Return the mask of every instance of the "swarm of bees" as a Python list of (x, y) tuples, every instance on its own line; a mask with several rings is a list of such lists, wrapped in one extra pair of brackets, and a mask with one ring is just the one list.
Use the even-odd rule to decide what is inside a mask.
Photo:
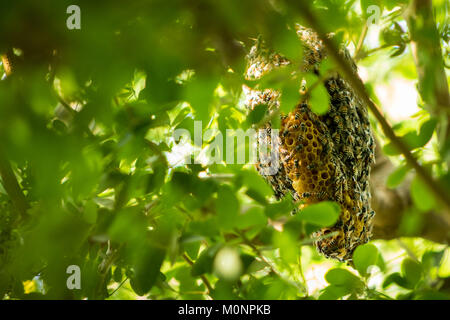
[[(374, 141), (366, 108), (356, 96), (347, 81), (336, 72), (325, 77), (324, 84), (330, 98), (329, 112), (319, 116), (310, 109), (308, 98), (304, 99), (288, 114), (282, 114), (279, 135), (278, 169), (274, 175), (267, 175), (262, 172), (275, 159), (264, 159), (257, 164), (257, 169), (272, 186), (276, 197), (280, 198), (289, 193), (300, 207), (326, 200), (335, 201), (341, 205), (341, 214), (335, 226), (321, 229), (313, 234), (315, 245), (319, 252), (328, 257), (343, 261), (350, 261), (354, 250), (358, 245), (366, 243), (371, 238), (372, 222), (375, 212), (371, 209), (369, 184), (370, 166), (374, 161)], [(287, 59), (270, 52), (264, 46), (262, 39), (258, 38), (247, 57), (248, 67), (245, 76), (247, 80), (257, 80), (274, 69), (290, 63)], [(320, 63), (327, 58), (322, 42), (312, 30), (297, 25), (297, 34), (303, 46), (303, 63), (300, 72), (311, 72), (320, 76)], [(260, 103), (267, 104), (269, 114), (280, 107), (280, 92), (270, 89), (260, 90), (243, 86), (246, 99), (245, 104), (250, 110)], [(258, 140), (271, 143), (271, 122), (264, 124)], [(340, 53), (351, 63), (356, 76), (357, 68), (345, 47), (341, 47)], [(306, 85), (303, 80), (300, 86)]]

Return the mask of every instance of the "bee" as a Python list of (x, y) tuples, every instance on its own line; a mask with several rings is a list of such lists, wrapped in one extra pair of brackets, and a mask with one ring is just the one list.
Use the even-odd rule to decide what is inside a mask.
[(300, 114), (299, 113), (295, 113), (295, 120), (298, 120), (300, 118)]
[(343, 128), (343, 126), (342, 119), (337, 115), (333, 117), (333, 120), (336, 125), (338, 129), (342, 130)]
[(335, 132), (334, 134), (333, 132), (332, 139), (334, 140), (336, 144), (339, 144), (341, 139), (341, 137), (339, 133)]
[(307, 169), (311, 171), (315, 169), (316, 167), (317, 166), (313, 163), (311, 163), (307, 165)]
[(308, 111), (308, 107), (306, 103), (302, 103), (300, 106), (300, 112), (303, 113), (307, 113)]
[(361, 194), (360, 190), (356, 189), (354, 191), (355, 197), (356, 199), (361, 200)]
[(365, 224), (362, 229), (362, 233), (365, 233), (366, 231), (367, 230)]
[(302, 199), (303, 198), (307, 198), (311, 197), (311, 193), (307, 192), (305, 192), (301, 194)]
[(343, 185), (344, 185), (345, 191), (352, 190), (352, 182), (349, 178)]
[(307, 128), (306, 129), (306, 124), (302, 122), (301, 124), (300, 122), (300, 128), (302, 132), (306, 132)]
[(285, 137), (289, 134), (289, 130), (284, 130), (283, 135), (283, 137)]
[(335, 196), (338, 201), (338, 202), (342, 202), (343, 200), (342, 186), (336, 186), (335, 189)]
[(349, 132), (355, 132), (355, 128), (353, 124), (354, 122), (355, 121), (351, 121), (355, 119), (347, 118), (346, 119), (346, 128), (347, 128)]
[(350, 146), (346, 145), (344, 145), (343, 150), (344, 156), (348, 159), (353, 159), (354, 157), (353, 152)]
[(362, 149), (361, 147), (355, 147), (356, 158), (359, 160), (363, 158), (363, 154)]
[(328, 141), (325, 135), (319, 135), (318, 137), (319, 141), (322, 145), (327, 143)]
[(300, 127), (299, 126), (298, 124), (294, 124), (293, 126), (292, 124), (292, 129), (295, 130), (296, 130)]
[(345, 115), (348, 113), (348, 106), (344, 104), (339, 107), (339, 112)]
[(317, 199), (319, 200), (323, 200), (327, 197), (327, 193), (323, 190), (322, 190), (318, 193), (317, 194)]
[(294, 161), (294, 166), (297, 168), (299, 168), (299, 161), (300, 160), (296, 159)]
[(347, 137), (347, 143), (351, 145), (354, 145), (355, 143), (355, 139), (353, 135), (351, 134), (350, 133)]
[(303, 140), (303, 136), (302, 135), (298, 135), (297, 139), (300, 144)]
[(340, 196), (342, 199), (342, 188), (344, 184), (346, 186), (344, 175), (342, 173), (338, 173), (334, 180), (335, 186), (335, 193), (338, 193), (339, 190)]
[(335, 79), (331, 79), (328, 83), (330, 91), (333, 92), (334, 92), (338, 89), (335, 81), (333, 80)]
[(302, 144), (298, 144), (295, 148), (296, 151), (301, 151), (303, 149), (303, 145)]

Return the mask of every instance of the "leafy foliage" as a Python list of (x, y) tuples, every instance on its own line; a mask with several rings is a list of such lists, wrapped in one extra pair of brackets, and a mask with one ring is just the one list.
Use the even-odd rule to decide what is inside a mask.
[[(352, 266), (324, 259), (314, 250), (310, 236), (317, 228), (334, 224), (341, 210), (334, 202), (322, 202), (293, 214), (295, 208), (291, 198), (276, 200), (272, 190), (250, 165), (185, 161), (214, 148), (214, 138), (228, 129), (245, 129), (262, 121), (268, 106), (260, 105), (249, 116), (240, 104), (246, 53), (260, 33), (271, 46), (298, 64), (301, 60), (301, 49), (292, 30), (293, 22), (305, 22), (290, 1), (163, 1), (107, 2), (102, 6), (96, 1), (37, 1), (4, 2), (0, 22), (0, 51), (14, 50), (18, 65), (17, 73), (0, 82), (0, 169), (0, 297), (7, 299), (135, 299), (141, 296), (157, 299), (448, 299), (450, 295), (450, 252), (446, 246), (417, 238), (388, 241), (377, 240), (356, 249)], [(371, 68), (377, 68), (381, 75), (367, 79), (368, 90), (378, 82), (389, 83), (386, 75), (391, 69), (405, 78), (416, 78), (407, 49), (410, 39), (401, 14), (407, 1), (353, 1), (320, 0), (312, 3), (326, 29), (337, 33), (345, 44), (356, 46), (367, 19), (367, 7), (372, 4), (379, 5), (383, 13), (378, 29), (380, 50), (366, 42), (360, 64), (376, 76)], [(417, 118), (395, 124), (394, 129), (418, 159), (450, 188), (448, 169), (450, 147), (439, 139), (444, 121), (424, 102), (419, 100), (420, 111)], [(442, 212), (442, 206), (419, 178), (414, 178), (410, 191), (416, 216), (431, 211)], [(374, 123), (374, 128), (386, 154), (398, 165), (387, 181), (389, 188), (397, 188), (411, 171), (400, 154)], [(261, 86), (274, 86), (283, 92), (281, 110), (289, 111), (300, 98), (296, 85), (279, 73), (276, 78), (262, 80)], [(193, 137), (197, 120), (202, 120), (202, 130), (212, 129), (210, 137), (200, 145), (183, 138), (176, 140), (172, 135), (176, 129), (184, 129)], [(328, 96), (320, 83), (312, 92), (311, 101), (314, 111), (320, 114), (328, 111)], [(81, 30), (68, 30), (65, 26), (67, 6), (75, 3), (81, 7)], [(69, 290), (66, 284), (70, 264), (81, 268), (81, 289)], [(11, 185), (5, 174), (9, 163), (25, 200), (9, 192)], [(444, 15), (440, 14), (437, 22), (442, 43), (449, 40)], [(437, 12), (447, 12), (446, 1), (434, 1)], [(422, 219), (413, 219), (404, 224), (414, 231)], [(219, 156), (226, 155), (230, 146), (226, 144)], [(27, 208), (24, 214), (16, 204), (21, 202)], [(395, 49), (388, 54), (382, 52), (387, 46)], [(315, 75), (308, 74), (312, 82), (319, 81)]]

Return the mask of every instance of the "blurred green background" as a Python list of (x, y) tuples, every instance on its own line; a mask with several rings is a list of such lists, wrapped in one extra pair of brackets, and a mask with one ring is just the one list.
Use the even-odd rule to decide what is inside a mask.
[[(301, 61), (301, 48), (293, 30), (294, 22), (308, 25), (303, 14), (292, 1), (274, 0), (147, 0), (124, 1), (7, 0), (0, 7), (0, 53), (12, 52), (18, 67), (0, 83), (0, 296), (4, 299), (410, 299), (450, 299), (450, 272), (449, 227), (440, 221), (450, 212), (417, 177), (384, 135), (375, 120), (371, 120), (381, 155), (391, 165), (374, 184), (379, 225), (373, 241), (355, 251), (354, 267), (320, 257), (308, 236), (324, 222), (293, 217), (291, 199), (276, 201), (272, 191), (250, 164), (181, 164), (186, 154), (195, 147), (188, 141), (175, 142), (171, 134), (178, 128), (193, 130), (195, 120), (202, 120), (203, 129), (245, 129), (250, 125), (242, 101), (242, 84), (255, 85), (245, 80), (246, 54), (260, 34), (271, 48), (294, 61)], [(373, 100), (378, 103), (397, 134), (407, 142), (413, 154), (450, 195), (448, 119), (450, 108), (434, 98), (437, 80), (422, 70), (443, 70), (445, 81), (449, 75), (449, 1), (432, 1), (432, 15), (414, 20), (416, 38), (435, 39), (416, 64), (412, 48), (411, 22), (407, 23), (409, 0), (369, 0), (353, 1), (323, 0), (307, 2), (325, 30), (336, 33), (358, 60), (359, 71)], [(68, 30), (66, 7), (75, 4), (81, 8), (81, 30)], [(81, 272), (81, 289), (69, 290), (66, 285), (68, 265), (79, 265)], [(370, 5), (377, 5), (381, 14), (374, 24), (366, 24)], [(296, 104), (290, 97), (282, 101), (282, 109), (287, 111)], [(448, 94), (447, 82), (440, 87)], [(206, 151), (212, 139), (202, 146)]]

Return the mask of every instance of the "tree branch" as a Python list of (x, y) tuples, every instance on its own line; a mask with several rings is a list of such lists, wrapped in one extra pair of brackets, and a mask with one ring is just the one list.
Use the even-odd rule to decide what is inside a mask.
[(441, 132), (438, 137), (442, 147), (445, 147), (445, 141), (449, 144), (450, 132), (450, 98), (448, 85), (441, 50), (440, 40), (433, 15), (432, 0), (413, 0), (408, 8), (405, 12), (405, 19), (407, 23), (411, 39), (411, 49), (418, 76), (418, 89), (423, 101), (431, 113), (437, 116), (443, 115), (442, 119), (447, 119), (439, 128)]
[(408, 164), (415, 169), (417, 174), (432, 191), (441, 202), (446, 206), (447, 210), (443, 216), (448, 221), (450, 221), (450, 198), (444, 188), (436, 181), (432, 177), (417, 161), (411, 153), (406, 145), (396, 135), (380, 111), (377, 105), (371, 100), (361, 79), (355, 74), (347, 61), (340, 55), (337, 47), (333, 41), (327, 37), (326, 33), (312, 12), (308, 1), (297, 1), (295, 3), (300, 13), (314, 30), (315, 30), (325, 46), (329, 54), (334, 60), (343, 73), (347, 80), (353, 88), (358, 97), (366, 104), (379, 122), (384, 133), (391, 141), (396, 148), (403, 154)]
[[(387, 177), (392, 173), (395, 167), (389, 159), (382, 152), (378, 143), (376, 143), (376, 163), (372, 166), (371, 171), (370, 184), (372, 197), (371, 204), (376, 213), (373, 230), (373, 238), (378, 239), (389, 240), (397, 238), (401, 236), (412, 236), (402, 234), (400, 229), (405, 215), (409, 214), (408, 209), (412, 207), (413, 203), (410, 194), (410, 184), (412, 180), (412, 176), (410, 173), (399, 186), (392, 190), (386, 186)], [(434, 242), (447, 244), (450, 243), (450, 232), (448, 224), (443, 221), (442, 217), (436, 213), (432, 212), (422, 213), (422, 220), (420, 227), (414, 235)]]
[(367, 34), (368, 30), (368, 22), (364, 23), (363, 29), (358, 41), (356, 49), (355, 48), (354, 58), (358, 57), (363, 47), (363, 44)]
[(430, 106), (430, 110), (437, 114), (441, 111), (447, 112), (450, 117), (450, 99), (448, 85), (442, 57), (439, 35), (434, 21), (432, 4), (432, 0), (412, 0), (409, 8), (405, 13), (405, 18), (410, 33), (412, 53), (416, 65), (419, 81), (419, 92), (424, 102)]

